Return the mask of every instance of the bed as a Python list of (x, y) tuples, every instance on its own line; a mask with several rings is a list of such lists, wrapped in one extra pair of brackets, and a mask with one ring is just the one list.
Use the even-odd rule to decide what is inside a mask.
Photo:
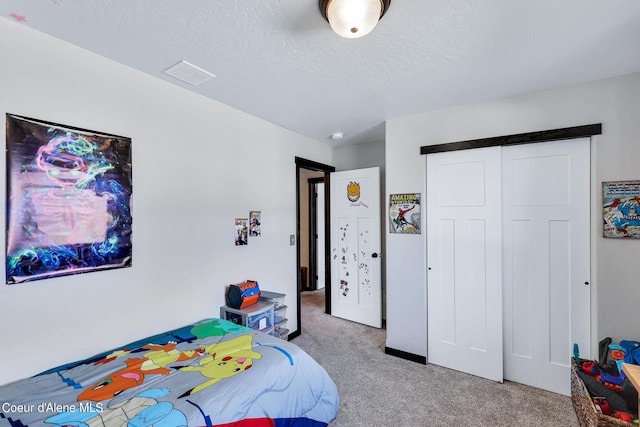
[(30, 378), (0, 386), (0, 426), (145, 426), (166, 427), (193, 426), (238, 427), (252, 426), (297, 427), (319, 427), (328, 425), (337, 415), (339, 400), (336, 386), (323, 368), (306, 353), (294, 344), (221, 319), (209, 319), (143, 339), (93, 357), (54, 368)]

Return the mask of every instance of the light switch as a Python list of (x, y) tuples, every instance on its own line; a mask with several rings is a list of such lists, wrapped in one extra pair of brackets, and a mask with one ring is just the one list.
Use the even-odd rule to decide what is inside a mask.
[(294, 246), (296, 242), (295, 241), (295, 235), (290, 235), (290, 246)]

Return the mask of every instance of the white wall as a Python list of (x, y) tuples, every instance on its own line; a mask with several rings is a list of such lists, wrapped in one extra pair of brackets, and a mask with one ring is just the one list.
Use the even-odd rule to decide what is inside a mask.
[[(640, 73), (600, 81), (444, 110), (387, 121), (386, 158), (386, 181), (387, 193), (421, 192), (425, 197), (426, 179), (426, 158), (418, 152), (421, 146), (597, 123), (603, 123), (603, 134), (592, 138), (592, 279), (592, 356), (597, 357), (597, 342), (608, 335), (616, 341), (623, 339), (640, 340), (640, 318), (637, 313), (640, 290), (636, 264), (640, 258), (640, 240), (603, 239), (602, 234), (601, 182), (606, 181), (640, 179), (638, 160), (640, 156)], [(387, 235), (387, 347), (426, 356), (426, 233), (419, 236)]]
[[(24, 25), (0, 19), (0, 111), (133, 138), (133, 267), (38, 281), (17, 285), (0, 285), (1, 384), (126, 343), (134, 339), (208, 317), (218, 317), (226, 284), (255, 278), (263, 288), (296, 296), (296, 248), (289, 245), (289, 235), (296, 233), (295, 156), (330, 164), (332, 154), (330, 146), (300, 136), (284, 129), (29, 29)], [(234, 217), (247, 216), (250, 210), (262, 210), (263, 236), (242, 247), (234, 247)], [(289, 328), (296, 329), (297, 310), (292, 302)], [(0, 175), (5, 180), (4, 161)], [(214, 80), (204, 84), (219, 84)]]
[[(385, 141), (374, 142), (348, 145), (334, 148), (334, 165), (337, 171), (341, 171), (365, 168), (379, 166), (383, 174), (385, 162)], [(381, 183), (383, 181), (381, 176)]]

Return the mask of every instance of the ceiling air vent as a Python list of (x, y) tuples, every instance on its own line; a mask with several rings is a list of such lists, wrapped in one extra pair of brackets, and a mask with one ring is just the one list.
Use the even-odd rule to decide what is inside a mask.
[(204, 70), (184, 60), (170, 67), (163, 71), (166, 74), (192, 85), (198, 85), (210, 79), (215, 77), (215, 75)]

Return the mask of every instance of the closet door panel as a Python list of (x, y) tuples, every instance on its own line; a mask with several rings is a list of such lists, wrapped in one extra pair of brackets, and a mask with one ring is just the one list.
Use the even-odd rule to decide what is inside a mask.
[(505, 360), (505, 379), (515, 381), (566, 395), (570, 395), (570, 361), (573, 343), (578, 343), (583, 354), (590, 354), (590, 290), (584, 283), (589, 281), (590, 268), (589, 253), (589, 167), (589, 138), (507, 147), (503, 147), (503, 235)]
[(431, 363), (502, 382), (502, 298), (501, 269), (500, 147), (427, 155), (427, 218), (428, 284), (428, 359)]

